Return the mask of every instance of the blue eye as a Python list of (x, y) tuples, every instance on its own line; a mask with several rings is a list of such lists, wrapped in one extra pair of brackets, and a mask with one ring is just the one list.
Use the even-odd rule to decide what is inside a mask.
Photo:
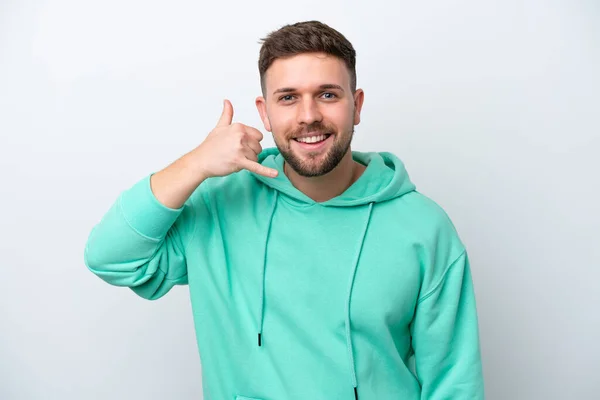
[(293, 96), (294, 95), (285, 95), (280, 98), (280, 100), (287, 101), (292, 100)]
[(336, 97), (335, 93), (327, 92), (322, 95), (324, 96), (330, 96), (328, 97), (324, 97), (328, 99), (332, 99)]

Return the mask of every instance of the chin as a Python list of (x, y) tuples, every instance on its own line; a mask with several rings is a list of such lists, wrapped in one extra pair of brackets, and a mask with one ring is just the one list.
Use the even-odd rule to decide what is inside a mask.
[(275, 140), (276, 145), (287, 164), (292, 169), (299, 175), (305, 177), (319, 177), (327, 174), (336, 168), (349, 150), (353, 134), (353, 129), (346, 135), (339, 136), (336, 132), (329, 138), (330, 142), (326, 147), (313, 151), (300, 149), (295, 145), (299, 144), (293, 139), (285, 139), (282, 146)]
[(344, 157), (345, 153), (341, 147), (333, 147), (322, 151), (311, 153), (309, 152), (304, 154), (300, 152), (291, 150), (287, 152), (281, 152), (289, 167), (293, 169), (298, 175), (305, 177), (319, 177), (327, 174), (336, 168)]

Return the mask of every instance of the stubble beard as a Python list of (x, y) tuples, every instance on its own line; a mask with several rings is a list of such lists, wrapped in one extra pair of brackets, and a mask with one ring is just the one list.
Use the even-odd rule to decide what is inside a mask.
[[(354, 134), (354, 126), (348, 131), (341, 134), (330, 126), (319, 123), (310, 124), (309, 129), (300, 128), (285, 135), (286, 144), (279, 143), (274, 134), (275, 144), (287, 164), (299, 175), (305, 177), (318, 177), (326, 174), (332, 171), (342, 160), (349, 150)], [(316, 132), (319, 134), (332, 134), (333, 136), (333, 143), (326, 153), (322, 155), (321, 151), (315, 152), (309, 152), (305, 157), (301, 157), (293, 151), (291, 147), (293, 139), (292, 138), (305, 131)]]

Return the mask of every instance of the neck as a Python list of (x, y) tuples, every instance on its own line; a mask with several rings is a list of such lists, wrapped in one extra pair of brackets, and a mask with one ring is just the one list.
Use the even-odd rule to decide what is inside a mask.
[(331, 171), (324, 175), (316, 177), (305, 177), (300, 175), (285, 163), (284, 166), (284, 171), (292, 185), (316, 202), (323, 202), (331, 199), (341, 194), (351, 186), (362, 174), (367, 167), (353, 160), (351, 150), (349, 150), (339, 164)]

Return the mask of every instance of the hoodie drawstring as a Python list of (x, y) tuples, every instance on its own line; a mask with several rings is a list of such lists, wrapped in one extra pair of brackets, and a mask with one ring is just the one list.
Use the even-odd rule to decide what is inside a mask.
[(358, 400), (356, 369), (351, 330), (350, 305), (352, 292), (357, 269), (368, 229), (372, 213), (373, 203), (369, 203), (369, 207), (363, 231), (355, 258), (349, 284), (346, 308), (345, 324), (347, 347), (351, 372), (351, 376), (355, 400)]
[[(353, 388), (355, 400), (358, 400), (358, 387), (356, 373), (356, 369), (353, 346), (351, 329), (350, 304), (356, 273), (372, 214), (373, 206), (374, 202), (370, 202), (363, 230), (353, 264), (352, 272), (350, 278), (346, 306), (345, 325), (347, 348), (351, 373), (351, 380)], [(267, 249), (273, 220), (276, 208), (278, 197), (278, 191), (275, 191), (275, 196), (269, 219), (269, 223), (265, 241), (263, 263), (260, 280), (261, 285), (259, 318), (258, 327), (258, 346), (262, 346), (262, 334), (264, 318), (265, 292), (265, 284), (267, 257)]]
[(262, 346), (262, 334), (264, 318), (265, 290), (265, 282), (267, 258), (267, 250), (270, 233), (273, 220), (277, 203), (279, 191), (275, 190), (275, 195), (269, 219), (269, 223), (267, 233), (265, 239), (264, 254), (263, 259), (263, 263), (260, 280), (261, 285), (260, 300), (259, 320), (258, 325), (258, 346)]

